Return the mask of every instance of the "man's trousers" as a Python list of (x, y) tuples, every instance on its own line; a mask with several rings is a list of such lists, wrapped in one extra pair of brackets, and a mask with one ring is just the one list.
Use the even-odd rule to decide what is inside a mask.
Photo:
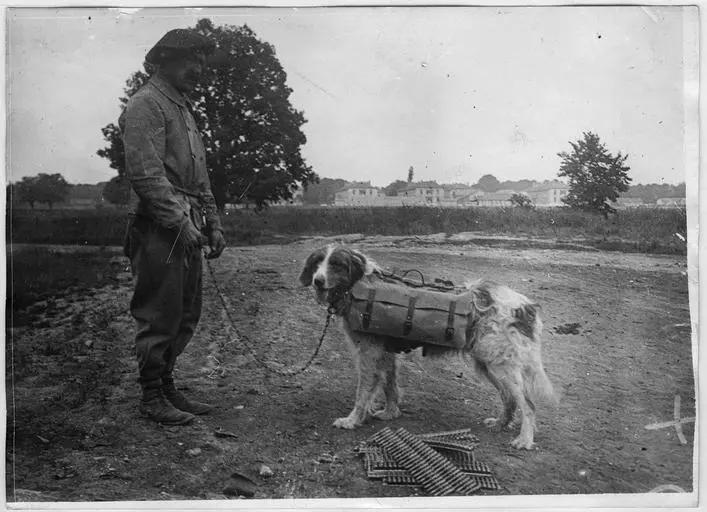
[(198, 249), (187, 250), (179, 239), (177, 230), (169, 230), (158, 225), (152, 220), (137, 216), (129, 229), (124, 250), (130, 259), (134, 278), (134, 293), (130, 305), (131, 313), (137, 324), (135, 343), (139, 372), (139, 381), (143, 389), (161, 387), (163, 377), (170, 377), (177, 358), (183, 351), (193, 336), (200, 317), (202, 304), (202, 256)]

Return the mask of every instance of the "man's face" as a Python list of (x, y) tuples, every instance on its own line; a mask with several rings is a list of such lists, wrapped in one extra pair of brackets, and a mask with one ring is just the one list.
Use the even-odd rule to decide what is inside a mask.
[(183, 93), (189, 93), (195, 88), (206, 66), (206, 58), (203, 52), (194, 52), (169, 61), (163, 64), (160, 68), (161, 75), (174, 87), (179, 91)]

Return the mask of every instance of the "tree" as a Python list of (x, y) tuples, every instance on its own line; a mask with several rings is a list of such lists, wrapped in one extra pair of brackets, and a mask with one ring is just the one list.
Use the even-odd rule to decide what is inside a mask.
[(346, 180), (341, 179), (321, 178), (318, 182), (307, 185), (303, 192), (303, 202), (306, 204), (312, 204), (316, 205), (325, 204), (330, 204), (334, 203), (335, 197), (335, 193), (347, 184)]
[(65, 200), (68, 195), (70, 186), (60, 173), (52, 174), (40, 173), (39, 175), (30, 177), (24, 177), (21, 181), (17, 183), (15, 189), (21, 199), (29, 203), (32, 209), (36, 202), (45, 203), (52, 209), (54, 203), (61, 202)]
[(414, 176), (414, 171), (413, 166), (410, 166), (408, 170), (407, 183), (412, 183)]
[(509, 199), (512, 205), (523, 208), (529, 209), (533, 209), (534, 205), (531, 198), (527, 194), (523, 193), (513, 193)]
[(386, 196), (396, 196), (403, 189), (408, 186), (409, 182), (406, 182), (401, 180), (397, 180), (384, 187), (382, 190)]
[(37, 176), (31, 177), (23, 177), (21, 181), (16, 183), (14, 189), (20, 201), (28, 202), (31, 208), (34, 209), (35, 202), (37, 201), (36, 196), (36, 186)]
[(486, 174), (480, 178), (475, 186), (480, 189), (486, 192), (495, 192), (500, 190), (501, 185), (497, 178), (490, 174)]
[(574, 208), (598, 212), (607, 217), (616, 210), (609, 204), (616, 201), (620, 194), (628, 190), (631, 179), (628, 175), (629, 167), (624, 164), (629, 155), (623, 155), (619, 152), (616, 156), (612, 155), (600, 141), (599, 137), (591, 132), (585, 132), (582, 139), (574, 143), (569, 142), (573, 149), (571, 153), (563, 152), (557, 154), (562, 160), (558, 176), (563, 177), (569, 177), (570, 192), (562, 201)]
[[(109, 160), (109, 166), (117, 171), (119, 177), (125, 176), (125, 158), (124, 149), (121, 131), (118, 125), (111, 123), (101, 129), (105, 140), (109, 144), (104, 148), (97, 150), (98, 155)], [(125, 96), (119, 98), (121, 115), (123, 113), (130, 97), (149, 80), (150, 75), (154, 70), (149, 63), (144, 64), (145, 71), (138, 71), (132, 74), (126, 81), (126, 85), (124, 90)]]
[(632, 197), (641, 198), (644, 203), (655, 203), (659, 198), (672, 197), (679, 197), (684, 198), (686, 194), (685, 182), (683, 182), (676, 185), (664, 184), (639, 184), (630, 186), (627, 192), (621, 195), (624, 197)]
[(523, 179), (516, 181), (506, 181), (500, 182), (498, 186), (498, 190), (511, 190), (521, 192), (529, 189), (537, 184), (536, 180)]
[(116, 205), (126, 205), (130, 203), (131, 195), (131, 187), (128, 179), (123, 176), (114, 176), (105, 186), (102, 193), (103, 198), (109, 202)]
[[(200, 19), (194, 29), (215, 41), (218, 47), (227, 54), (228, 65), (210, 69), (206, 72), (191, 98), (195, 117), (204, 141), (213, 194), (220, 209), (229, 201), (255, 204), (258, 209), (281, 199), (291, 199), (295, 189), (316, 181), (317, 176), (304, 160), (299, 149), (307, 142), (301, 128), (306, 121), (302, 112), (294, 109), (289, 100), (292, 90), (286, 84), (286, 74), (276, 56), (274, 46), (259, 40), (247, 25), (239, 27), (226, 25), (215, 27), (209, 19)], [(99, 151), (99, 155), (108, 158), (120, 176), (124, 171), (124, 160), (121, 164), (122, 142), (113, 124), (102, 129), (109, 146)], [(143, 84), (152, 70), (146, 68), (146, 73), (134, 73), (127, 82), (126, 94), (128, 98)], [(121, 107), (125, 108), (126, 98), (121, 98)]]

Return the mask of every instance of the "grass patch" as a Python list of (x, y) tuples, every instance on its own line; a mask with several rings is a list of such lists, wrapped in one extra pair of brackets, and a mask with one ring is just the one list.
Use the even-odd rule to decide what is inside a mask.
[(7, 252), (7, 289), (6, 316), (13, 325), (22, 325), (28, 321), (28, 315), (18, 313), (36, 302), (47, 300), (70, 293), (94, 288), (118, 282), (116, 276), (122, 269), (120, 263), (111, 263), (111, 258), (116, 255), (115, 252), (99, 248), (78, 251), (66, 252), (40, 247), (28, 247)]

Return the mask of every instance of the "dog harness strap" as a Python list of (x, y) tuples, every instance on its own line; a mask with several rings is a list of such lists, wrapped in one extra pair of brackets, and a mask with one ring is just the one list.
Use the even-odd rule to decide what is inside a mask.
[(467, 347), (470, 348), (472, 347), (469, 345), (472, 338), (475, 327), (475, 318), (474, 305), (472, 300), (471, 306), (471, 310), (467, 317), (467, 323), (465, 333), (465, 342)]
[(448, 319), (447, 326), (445, 333), (445, 337), (446, 341), (450, 341), (453, 338), (455, 330), (454, 327), (455, 311), (456, 307), (456, 301), (451, 301), (449, 307)]
[(403, 335), (407, 335), (411, 332), (412, 328), (412, 322), (414, 314), (416, 301), (416, 296), (411, 296), (409, 300), (408, 309), (406, 320), (404, 324), (403, 331)]
[(376, 293), (376, 288), (372, 288), (368, 290), (366, 309), (363, 315), (362, 321), (362, 325), (364, 329), (368, 329), (370, 325), (371, 318), (374, 301)]

